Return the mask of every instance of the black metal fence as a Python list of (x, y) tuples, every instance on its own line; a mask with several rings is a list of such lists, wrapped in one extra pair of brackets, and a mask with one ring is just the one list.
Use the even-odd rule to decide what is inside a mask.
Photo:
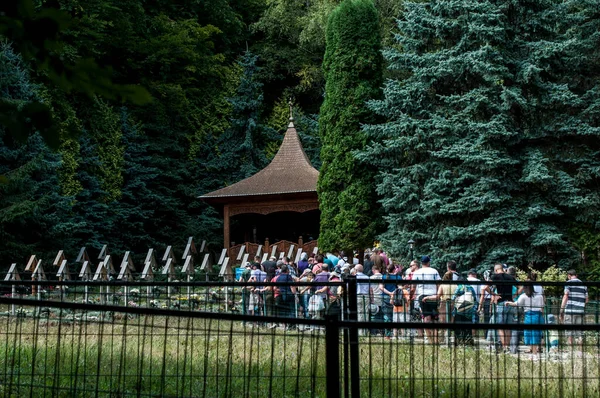
[[(6, 281), (0, 284), (3, 293), (0, 302), (0, 396), (189, 396), (193, 397), (266, 396), (330, 397), (345, 396), (421, 396), (512, 397), (597, 396), (600, 392), (600, 344), (597, 294), (600, 283), (584, 283), (589, 295), (581, 325), (561, 316), (564, 283), (535, 283), (544, 287), (545, 301), (541, 317), (536, 323), (516, 308), (508, 316), (503, 311), (513, 305), (488, 303), (485, 310), (472, 309), (467, 318), (456, 308), (462, 299), (436, 297), (428, 307), (436, 309), (438, 322), (428, 323), (410, 287), (420, 282), (401, 281), (408, 286), (409, 300), (403, 303), (378, 299), (378, 282), (365, 289), (353, 278), (341, 282), (297, 283), (291, 284), (243, 283), (56, 282)], [(327, 287), (323, 300), (310, 300), (317, 288)], [(298, 292), (309, 286), (307, 301)], [(461, 282), (444, 283), (456, 288)], [(481, 283), (469, 282), (476, 289)], [(496, 323), (503, 318), (511, 323)]]

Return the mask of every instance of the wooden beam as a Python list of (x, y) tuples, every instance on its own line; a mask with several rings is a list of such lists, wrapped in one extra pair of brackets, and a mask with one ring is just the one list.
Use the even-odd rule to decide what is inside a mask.
[(229, 249), (230, 247), (230, 216), (229, 209), (230, 211), (229, 205), (225, 205), (224, 208), (224, 248)]

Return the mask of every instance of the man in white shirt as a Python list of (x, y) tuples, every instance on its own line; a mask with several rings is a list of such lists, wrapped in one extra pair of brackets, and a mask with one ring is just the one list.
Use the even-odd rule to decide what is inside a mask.
[[(424, 323), (431, 323), (437, 321), (438, 314), (437, 289), (437, 285), (434, 281), (441, 280), (438, 271), (430, 267), (430, 260), (429, 256), (422, 256), (421, 261), (422, 267), (414, 272), (411, 280), (424, 281), (424, 283), (412, 284), (412, 292), (418, 301), (420, 306), (421, 314)], [(437, 344), (437, 333), (432, 329), (426, 329), (428, 339), (431, 344)]]

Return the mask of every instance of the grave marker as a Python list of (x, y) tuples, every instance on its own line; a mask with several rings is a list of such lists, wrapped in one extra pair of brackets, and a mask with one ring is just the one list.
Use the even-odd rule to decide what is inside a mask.
[(264, 245), (259, 245), (257, 249), (257, 251), (255, 255), (257, 257), (261, 257), (263, 246)]
[[(42, 260), (38, 260), (37, 264), (32, 274), (32, 280), (43, 281), (47, 280), (46, 279), (45, 273), (42, 264)], [(37, 299), (40, 300), (42, 299), (41, 294), (41, 285), (37, 285)], [(41, 306), (39, 309), (41, 310)]]
[(290, 259), (291, 259), (293, 254), (294, 248), (295, 247), (292, 243), (292, 245), (290, 245), (290, 247), (288, 251), (287, 257)]
[(236, 261), (240, 261), (241, 260), (243, 255), (244, 255), (245, 249), (246, 248), (245, 244), (241, 246), (240, 250), (237, 255)]
[(204, 251), (206, 247), (206, 240), (203, 240), (200, 247), (199, 252), (200, 253), (204, 252)]
[[(154, 280), (154, 271), (157, 267), (156, 260), (154, 254), (154, 249), (150, 248), (148, 252), (144, 261), (144, 267), (141, 275), (141, 279), (149, 282)], [(152, 291), (152, 287), (147, 285), (146, 291), (147, 289), (146, 296), (147, 305), (149, 305)]]
[(295, 261), (294, 261), (296, 265), (297, 265), (301, 258), (302, 250), (302, 248), (298, 248), (295, 258)]
[(126, 251), (120, 266), (120, 271), (117, 277), (118, 280), (123, 280), (128, 281), (133, 280), (132, 272), (135, 272), (135, 268), (130, 251)]
[(209, 257), (210, 256), (209, 253), (206, 253), (204, 256), (202, 263), (200, 267), (200, 270), (205, 270), (206, 267), (208, 263)]
[(223, 248), (219, 260), (217, 263), (219, 265), (223, 264), (223, 262), (227, 254), (227, 249), (225, 248)]
[(57, 267), (60, 266), (65, 259), (65, 258), (63, 250), (60, 250), (57, 255), (52, 265)]
[(99, 260), (103, 261), (107, 255), (108, 256), (110, 254), (107, 245), (103, 245), (103, 246), (100, 253), (98, 257), (98, 261)]
[(268, 253), (264, 253), (262, 259), (261, 264), (265, 262), (266, 260), (267, 262), (267, 259)]
[(313, 254), (317, 255), (318, 253), (318, 247), (315, 246), (313, 249)]
[(189, 237), (188, 240), (187, 244), (182, 257), (182, 260), (186, 260), (188, 256), (197, 254), (197, 252), (193, 238), (194, 237)]
[[(97, 268), (92, 280), (95, 281), (99, 280), (102, 281), (108, 281), (108, 271), (104, 263), (104, 261), (100, 261)], [(102, 304), (106, 304), (107, 296), (109, 292), (109, 286), (100, 286), (100, 295)]]
[(245, 266), (248, 261), (249, 255), (249, 253), (245, 253), (247, 254), (244, 254), (242, 261), (242, 266)]
[[(4, 280), (7, 281), (20, 281), (21, 279), (19, 274), (17, 270), (17, 266), (16, 263), (12, 263), (10, 267), (8, 272)], [(11, 290), (12, 290), (11, 295), (12, 299), (17, 297), (16, 289), (16, 285), (13, 284)], [(13, 316), (16, 315), (16, 305), (12, 303), (11, 308), (11, 313)]]
[(86, 247), (82, 247), (77, 257), (76, 262), (80, 263), (84, 263), (86, 261), (91, 262), (90, 259), (90, 258), (87, 252)]
[(144, 261), (144, 268), (142, 272), (141, 279), (148, 281), (152, 281), (153, 279), (153, 272), (154, 270), (157, 266), (154, 254), (154, 251), (151, 247), (148, 252)]
[[(63, 259), (61, 263), (58, 271), (56, 275), (59, 279), (59, 281), (71, 280), (71, 278), (68, 266), (67, 261), (66, 259)], [(64, 295), (66, 287), (61, 285), (57, 287), (61, 290), (60, 291), (61, 301), (64, 301)], [(61, 254), (63, 253), (58, 252)], [(64, 258), (64, 256), (61, 257)], [(58, 255), (57, 258), (58, 260)]]
[(273, 245), (273, 247), (271, 251), (271, 257), (275, 257), (276, 256), (277, 246), (278, 245)]
[[(83, 263), (79, 276), (82, 280), (86, 281), (90, 281), (91, 280), (93, 276), (92, 271), (92, 265), (89, 261), (85, 260)], [(89, 288), (88, 284), (85, 284), (84, 289), (84, 299), (87, 304), (88, 301)]]

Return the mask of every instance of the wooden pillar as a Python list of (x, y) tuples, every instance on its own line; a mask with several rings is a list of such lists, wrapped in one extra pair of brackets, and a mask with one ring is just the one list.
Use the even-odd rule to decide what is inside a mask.
[(267, 257), (268, 260), (270, 256), (270, 249), (268, 236), (265, 240), (263, 251), (265, 253), (269, 253), (269, 255)]
[(224, 248), (229, 249), (230, 247), (230, 226), (229, 205), (225, 205), (224, 208)]
[(302, 249), (303, 249), (303, 237), (301, 236), (299, 236), (298, 241), (298, 247)]

